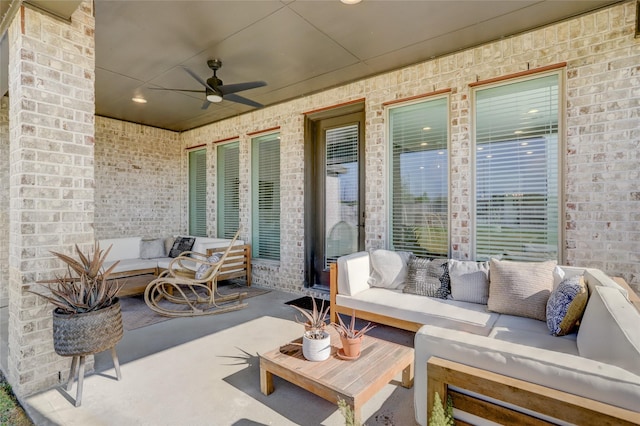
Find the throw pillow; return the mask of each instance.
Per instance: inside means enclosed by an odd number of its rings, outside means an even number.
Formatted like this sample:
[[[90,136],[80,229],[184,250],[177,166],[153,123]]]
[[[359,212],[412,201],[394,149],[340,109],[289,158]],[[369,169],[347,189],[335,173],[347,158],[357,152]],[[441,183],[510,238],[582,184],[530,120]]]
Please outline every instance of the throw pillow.
[[[400,289],[404,287],[407,274],[407,266],[411,253],[402,251],[398,252],[380,249],[370,251],[370,260],[372,269],[372,273],[368,280],[369,285],[375,287],[380,287],[394,289]]]
[[[448,262],[448,270],[450,278],[451,293],[453,300],[482,304],[487,304],[489,293],[489,262],[463,261],[451,259]]]
[[[204,278],[207,272],[212,266],[212,265],[207,264],[203,263],[198,268],[195,274],[195,278],[196,280],[200,280]],[[219,262],[222,257],[222,253],[217,252],[213,254],[206,259],[208,263],[215,263]]]
[[[546,319],[548,328],[554,336],[562,336],[571,333],[576,327],[584,312],[588,298],[588,294],[583,276],[573,276],[562,281],[552,292],[547,303],[546,310]]]
[[[165,248],[163,239],[152,239],[150,240],[141,240],[140,245],[140,257],[143,259],[148,259],[165,257]]]
[[[443,298],[447,298],[450,292],[449,287],[449,277],[447,265],[447,259],[438,259],[430,260],[425,258],[421,258],[411,255],[408,265],[407,279],[402,292],[409,293],[425,296]]]
[[[179,256],[183,252],[191,250],[195,242],[195,237],[177,237],[169,253],[169,257],[174,258]]]
[[[490,259],[490,279],[488,309],[495,312],[537,319],[546,322],[546,305],[553,288],[553,271],[557,263],[556,261],[534,262],[500,261],[502,260]]]

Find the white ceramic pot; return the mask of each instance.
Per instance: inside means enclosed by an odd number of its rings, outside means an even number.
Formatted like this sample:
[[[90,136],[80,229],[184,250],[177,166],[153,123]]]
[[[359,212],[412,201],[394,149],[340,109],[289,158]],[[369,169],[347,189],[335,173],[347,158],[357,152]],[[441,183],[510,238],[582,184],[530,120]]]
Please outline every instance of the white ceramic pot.
[[[321,331],[323,338],[319,339],[315,338],[310,338],[312,331],[306,331],[303,336],[303,354],[306,359],[310,361],[323,361],[329,358],[331,354],[331,346],[330,335],[325,331]]]

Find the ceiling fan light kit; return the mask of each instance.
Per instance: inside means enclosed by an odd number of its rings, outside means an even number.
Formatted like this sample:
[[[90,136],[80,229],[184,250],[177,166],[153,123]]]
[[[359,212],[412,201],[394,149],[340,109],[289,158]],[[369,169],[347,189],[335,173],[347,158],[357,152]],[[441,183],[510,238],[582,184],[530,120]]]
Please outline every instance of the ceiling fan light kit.
[[[217,71],[222,67],[222,63],[219,59],[207,60],[207,65],[213,72],[213,76],[206,80],[206,81],[187,67],[182,67],[187,73],[204,87],[204,90],[177,89],[157,88],[150,88],[157,90],[163,90],[189,92],[204,93],[205,99],[201,109],[207,109],[211,103],[217,103],[226,100],[254,107],[260,108],[264,105],[236,94],[239,92],[265,86],[267,83],[263,81],[257,81],[225,85],[217,76]]]

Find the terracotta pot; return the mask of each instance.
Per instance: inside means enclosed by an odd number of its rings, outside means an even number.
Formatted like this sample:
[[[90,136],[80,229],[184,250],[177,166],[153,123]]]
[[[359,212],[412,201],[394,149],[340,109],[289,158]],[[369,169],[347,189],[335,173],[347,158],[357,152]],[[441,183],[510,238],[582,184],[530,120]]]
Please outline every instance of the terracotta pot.
[[[348,338],[341,335],[341,341],[345,357],[352,358],[356,358],[360,356],[361,348],[362,343],[364,336],[361,336],[357,338]]]
[[[321,331],[322,335],[322,339],[312,338],[310,337],[312,332],[305,332],[303,336],[303,354],[305,358],[310,361],[323,361],[329,358],[331,354],[331,348],[330,335],[325,331]]]

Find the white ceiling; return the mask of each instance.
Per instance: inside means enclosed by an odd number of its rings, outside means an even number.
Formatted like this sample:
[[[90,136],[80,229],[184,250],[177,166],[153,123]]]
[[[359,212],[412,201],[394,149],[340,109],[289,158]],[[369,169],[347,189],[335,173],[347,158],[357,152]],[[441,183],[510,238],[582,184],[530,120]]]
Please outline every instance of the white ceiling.
[[[150,90],[151,87],[202,89],[201,85],[181,68],[185,66],[206,80],[213,74],[206,64],[208,59],[221,58],[223,65],[217,76],[227,84],[264,79],[269,85],[238,94],[268,106],[353,81],[525,31],[596,9],[617,2],[609,0],[569,1],[557,0],[463,1],[452,0],[440,1],[363,0],[360,4],[348,6],[337,0],[134,1],[95,0],[96,30],[96,114],[177,131],[186,130],[250,111],[251,107],[227,101],[201,109],[205,94]],[[148,104],[135,104],[130,99],[136,95],[147,98]]]

